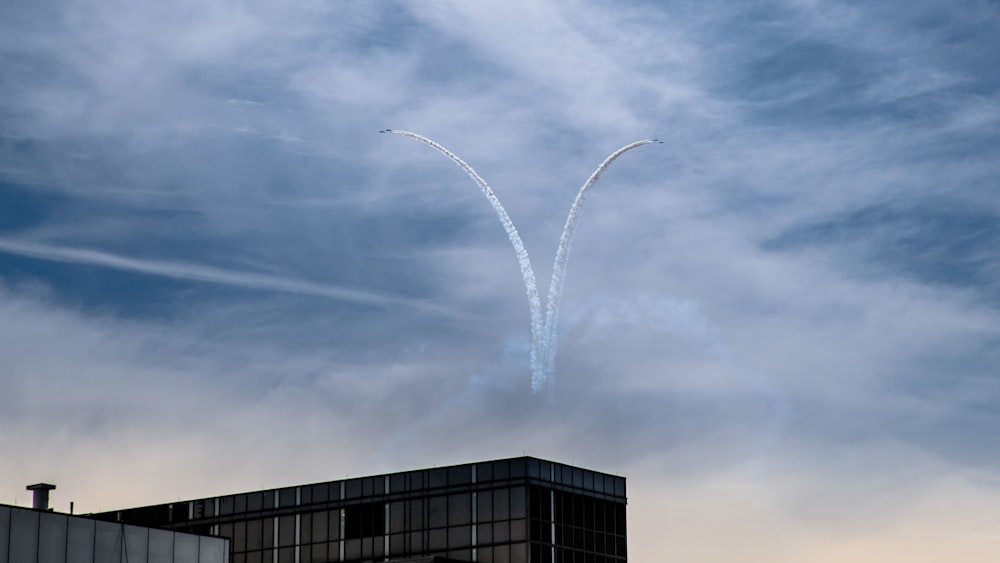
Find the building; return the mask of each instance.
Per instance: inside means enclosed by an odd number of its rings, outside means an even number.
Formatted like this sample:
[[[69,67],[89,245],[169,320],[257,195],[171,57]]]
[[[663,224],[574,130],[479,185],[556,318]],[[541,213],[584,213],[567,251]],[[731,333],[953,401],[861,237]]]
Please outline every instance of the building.
[[[626,495],[624,478],[531,457],[515,458],[388,474],[164,504],[92,515],[103,520],[230,537],[232,563],[351,563],[418,560],[490,563],[626,563]]]
[[[153,529],[120,523],[99,521],[88,518],[53,512],[40,508],[31,509],[0,504],[0,563],[228,563],[229,541],[223,538],[207,537],[175,531]]]

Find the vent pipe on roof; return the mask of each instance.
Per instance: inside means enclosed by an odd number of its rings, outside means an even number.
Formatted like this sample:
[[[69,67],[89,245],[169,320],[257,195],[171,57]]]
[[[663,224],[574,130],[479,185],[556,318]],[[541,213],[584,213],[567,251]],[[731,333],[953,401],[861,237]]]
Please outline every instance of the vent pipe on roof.
[[[56,489],[55,485],[44,483],[37,483],[26,487],[26,490],[33,491],[33,509],[47,511],[49,510],[49,491]]]

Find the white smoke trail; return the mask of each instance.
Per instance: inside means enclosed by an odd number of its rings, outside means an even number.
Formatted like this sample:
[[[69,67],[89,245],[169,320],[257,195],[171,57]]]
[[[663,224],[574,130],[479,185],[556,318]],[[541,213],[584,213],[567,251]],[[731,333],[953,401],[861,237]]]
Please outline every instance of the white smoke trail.
[[[574,200],[567,218],[555,257],[546,305],[546,314],[542,334],[542,349],[540,353],[545,364],[543,380],[550,389],[554,384],[554,371],[557,346],[557,328],[560,302],[565,279],[565,270],[571,247],[576,224],[583,207],[587,193],[601,175],[618,157],[635,148],[649,144],[662,142],[655,139],[636,141],[625,146],[612,153],[601,163],[582,187]]]
[[[540,298],[535,278],[526,249],[513,223],[493,191],[474,169],[450,151],[441,145],[421,135],[406,131],[388,129],[383,131],[411,138],[426,144],[449,158],[465,171],[478,185],[496,212],[514,248],[521,270],[529,302],[529,309],[531,320],[531,351],[530,355],[531,377],[531,388],[533,393],[538,393],[545,385],[545,359],[542,355],[542,347],[543,329]]]
[[[443,146],[421,135],[406,131],[387,129],[379,132],[391,133],[415,139],[432,147],[459,165],[479,186],[495,210],[516,252],[529,300],[529,309],[531,317],[531,343],[530,362],[532,375],[531,382],[532,392],[536,394],[544,388],[552,390],[555,377],[555,358],[557,347],[557,329],[560,301],[565,279],[565,270],[577,221],[583,207],[587,193],[606,169],[619,157],[630,150],[644,145],[663,142],[655,139],[635,141],[619,149],[607,157],[594,172],[580,190],[570,210],[556,253],[546,306],[546,313],[543,321],[541,314],[541,304],[536,282],[527,252],[511,220],[492,190],[473,168]]]

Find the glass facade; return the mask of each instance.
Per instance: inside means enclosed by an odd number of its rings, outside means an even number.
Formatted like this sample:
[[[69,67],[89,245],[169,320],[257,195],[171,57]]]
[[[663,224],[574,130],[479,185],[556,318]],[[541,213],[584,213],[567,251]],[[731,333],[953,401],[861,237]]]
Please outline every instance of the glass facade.
[[[625,478],[529,457],[525,457],[359,478],[102,513],[95,518],[230,537],[232,563],[363,563],[436,555],[463,562],[503,563],[626,563]]]
[[[0,563],[227,563],[229,559],[228,541],[223,538],[203,537],[175,531],[160,530],[24,508],[0,505]]]

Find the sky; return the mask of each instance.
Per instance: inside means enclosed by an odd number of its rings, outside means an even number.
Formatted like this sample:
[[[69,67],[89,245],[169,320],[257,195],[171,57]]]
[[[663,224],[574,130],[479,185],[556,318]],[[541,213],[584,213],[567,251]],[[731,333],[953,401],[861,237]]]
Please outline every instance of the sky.
[[[1000,1],[762,0],[383,2],[237,0],[13,0],[0,8],[0,503],[27,505],[29,483],[53,482],[53,507],[88,512],[525,454],[627,476],[630,560],[702,562],[995,561],[1000,550],[1000,71]],[[566,215],[580,187],[608,154],[635,140],[659,138],[616,159],[589,193],[567,267],[552,392],[531,394],[529,308],[517,260],[498,217],[473,180],[442,155],[410,138],[378,133],[385,127],[416,132],[452,149],[489,183],[521,234],[544,297]]]

